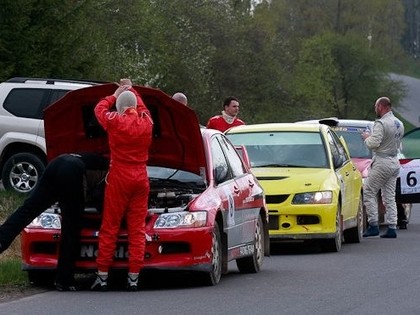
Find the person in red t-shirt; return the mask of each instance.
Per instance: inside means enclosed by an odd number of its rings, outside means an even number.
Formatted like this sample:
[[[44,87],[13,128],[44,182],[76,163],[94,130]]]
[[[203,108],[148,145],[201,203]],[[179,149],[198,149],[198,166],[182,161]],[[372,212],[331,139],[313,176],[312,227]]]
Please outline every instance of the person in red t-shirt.
[[[145,222],[148,206],[149,183],[147,174],[146,163],[148,159],[148,152],[152,139],[152,130],[153,122],[149,112],[141,98],[131,86],[131,81],[121,80],[122,84],[116,90],[113,95],[108,96],[99,101],[94,110],[96,117],[108,134],[108,138],[111,156],[109,171],[106,180],[104,207],[101,227],[99,233],[99,247],[97,261],[98,268],[97,277],[91,288],[92,290],[105,291],[107,286],[108,271],[113,259],[118,234],[123,216],[127,218],[128,246],[128,276],[127,281],[128,289],[132,291],[137,290],[138,275],[144,263],[145,239]],[[110,111],[115,103],[117,111]]]
[[[217,115],[210,118],[207,124],[207,128],[214,129],[224,132],[228,129],[235,126],[243,125],[246,123],[237,117],[239,110],[239,100],[234,97],[229,97],[224,100],[223,105],[224,109],[221,114],[222,115]]]

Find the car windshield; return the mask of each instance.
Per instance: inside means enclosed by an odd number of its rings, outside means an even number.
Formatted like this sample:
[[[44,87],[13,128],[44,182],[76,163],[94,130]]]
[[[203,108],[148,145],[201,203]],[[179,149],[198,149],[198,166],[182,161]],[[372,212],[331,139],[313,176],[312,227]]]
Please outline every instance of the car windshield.
[[[345,140],[350,153],[351,158],[355,158],[370,159],[372,158],[372,153],[367,147],[364,142],[362,136],[361,138],[361,134],[366,128],[358,127],[347,127],[337,126],[332,128],[338,136],[342,136]]]
[[[203,178],[193,173],[176,169],[161,167],[152,166],[148,166],[147,169],[149,180],[153,186],[155,183],[156,185],[163,186],[183,188],[202,189],[206,189],[206,184]]]
[[[305,167],[324,168],[328,167],[327,157],[323,142],[319,133],[317,132],[281,131],[273,132],[259,132],[249,133],[227,134],[230,141],[236,145],[245,145],[251,163],[251,167]]]

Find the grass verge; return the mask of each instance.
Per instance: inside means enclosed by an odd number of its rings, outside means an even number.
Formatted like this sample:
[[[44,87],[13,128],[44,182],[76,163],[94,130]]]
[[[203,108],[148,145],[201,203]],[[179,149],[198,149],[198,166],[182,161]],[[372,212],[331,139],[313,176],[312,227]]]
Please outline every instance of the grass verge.
[[[28,286],[27,274],[21,270],[21,260],[20,241],[20,237],[17,237],[8,249],[0,255],[0,287],[2,292],[6,292],[9,290],[15,290],[10,287]],[[18,193],[1,190],[0,193],[0,223],[3,223],[8,216],[20,205],[22,204],[25,197],[26,196]]]

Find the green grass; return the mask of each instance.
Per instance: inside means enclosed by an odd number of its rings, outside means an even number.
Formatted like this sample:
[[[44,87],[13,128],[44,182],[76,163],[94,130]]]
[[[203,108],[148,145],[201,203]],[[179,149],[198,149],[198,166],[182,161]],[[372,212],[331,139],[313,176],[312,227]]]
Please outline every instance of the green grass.
[[[20,259],[15,258],[11,258],[0,262],[0,286],[5,285],[24,285],[28,284],[27,274],[21,270],[21,263]]]
[[[0,255],[0,287],[3,292],[7,286],[19,286],[28,284],[27,278],[27,274],[21,270],[20,236],[18,237],[7,250]],[[23,203],[25,196],[17,193],[0,190],[0,222],[2,223],[17,207]]]

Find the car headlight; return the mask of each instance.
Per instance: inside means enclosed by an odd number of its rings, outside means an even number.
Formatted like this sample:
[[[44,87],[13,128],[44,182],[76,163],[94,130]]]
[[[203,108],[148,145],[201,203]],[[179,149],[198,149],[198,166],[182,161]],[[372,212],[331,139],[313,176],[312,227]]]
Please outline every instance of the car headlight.
[[[298,194],[295,195],[292,201],[292,204],[331,204],[332,202],[332,191],[319,191],[317,192],[310,192]]]
[[[185,212],[167,213],[161,214],[154,224],[154,229],[165,228],[176,228],[180,227],[184,228],[193,227],[202,227],[206,225],[207,217],[207,212],[201,211],[199,212]]]
[[[57,230],[61,229],[61,221],[60,216],[59,214],[49,213],[43,213],[40,215],[31,222],[27,227],[28,228],[36,228],[53,229],[57,229]]]

